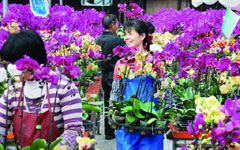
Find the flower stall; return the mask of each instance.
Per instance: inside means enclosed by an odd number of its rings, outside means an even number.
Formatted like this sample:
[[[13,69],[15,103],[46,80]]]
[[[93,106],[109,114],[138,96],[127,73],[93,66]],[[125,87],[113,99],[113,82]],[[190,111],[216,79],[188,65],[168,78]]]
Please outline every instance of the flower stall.
[[[130,133],[148,136],[155,135],[157,140],[163,140],[163,134],[167,131],[169,122],[174,139],[184,138],[181,134],[185,135],[188,130],[187,138],[194,140],[191,144],[183,146],[181,150],[210,148],[218,150],[223,149],[239,149],[239,113],[240,109],[239,102],[240,95],[239,90],[240,82],[240,41],[236,35],[240,33],[240,22],[236,26],[230,39],[225,39],[221,31],[225,10],[217,10],[211,9],[204,12],[197,11],[189,8],[179,11],[172,9],[162,9],[152,15],[143,15],[144,10],[134,3],[129,6],[125,4],[118,4],[119,12],[124,13],[125,17],[131,19],[135,18],[148,21],[155,25],[156,31],[153,35],[149,53],[141,53],[136,49],[132,49],[126,46],[119,46],[114,49],[114,54],[123,57],[131,56],[143,66],[133,73],[127,65],[118,65],[118,75],[122,77],[124,82],[137,78],[135,95],[129,95],[122,97],[122,101],[113,101],[111,112],[111,125],[117,132],[123,127],[126,132]],[[44,84],[48,82],[54,85],[58,86],[64,76],[69,78],[68,82],[76,86],[82,99],[83,111],[83,120],[96,123],[96,115],[102,111],[102,103],[99,99],[101,86],[98,69],[98,63],[114,56],[104,57],[99,46],[95,42],[96,37],[103,31],[101,21],[105,13],[90,9],[75,11],[72,7],[56,5],[50,9],[50,15],[44,18],[34,16],[30,10],[29,5],[11,4],[7,16],[1,18],[0,35],[0,48],[10,35],[25,29],[31,29],[39,33],[43,40],[47,51],[48,65],[42,66],[28,56],[19,60],[13,65],[9,62],[0,61],[0,96],[4,95],[4,91],[9,91],[9,87],[22,80],[16,76],[29,70],[36,80]],[[63,140],[59,138],[58,140],[51,142],[40,139],[35,140],[32,145],[22,149],[35,149],[34,147],[46,149],[67,149],[67,146],[56,146]],[[87,137],[72,137],[79,145],[78,149],[88,149],[97,142]],[[125,37],[121,28],[118,33],[122,38]],[[123,91],[131,91],[126,86],[122,86]],[[149,54],[153,55],[151,61],[147,59]],[[95,129],[96,124],[89,126]],[[0,11],[1,17],[4,12]]]

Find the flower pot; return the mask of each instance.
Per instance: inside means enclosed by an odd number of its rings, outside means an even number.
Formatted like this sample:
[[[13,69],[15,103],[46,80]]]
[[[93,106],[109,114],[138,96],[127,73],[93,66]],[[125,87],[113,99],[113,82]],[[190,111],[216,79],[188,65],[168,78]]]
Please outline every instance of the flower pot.
[[[133,133],[137,131],[135,129],[131,127],[126,127],[126,125],[124,130],[129,133]]]
[[[157,130],[154,130],[154,134],[163,134],[163,130],[159,130],[161,129]]]
[[[125,117],[119,116],[114,114],[112,117],[112,120],[117,123],[123,123],[125,119]]]
[[[156,127],[161,128],[165,128],[166,126],[166,121],[162,121],[158,120],[156,122]]]
[[[181,115],[177,115],[177,119],[176,122],[178,127],[180,131],[187,131],[187,127],[189,123],[193,120],[194,120],[194,118],[184,117],[179,116]]]
[[[147,135],[151,134],[151,131],[144,130],[140,130],[139,133],[142,135]]]
[[[147,127],[148,123],[147,125],[147,121],[144,121],[140,120],[140,127]]]

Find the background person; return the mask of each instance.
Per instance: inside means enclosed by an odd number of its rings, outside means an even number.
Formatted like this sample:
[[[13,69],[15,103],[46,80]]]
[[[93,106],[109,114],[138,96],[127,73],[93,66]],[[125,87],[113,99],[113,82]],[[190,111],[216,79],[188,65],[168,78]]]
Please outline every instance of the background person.
[[[102,20],[102,24],[104,28],[104,32],[96,39],[96,44],[100,45],[103,53],[105,57],[105,61],[100,63],[99,66],[100,71],[101,69],[102,75],[102,80],[101,82],[104,93],[104,101],[105,111],[108,111],[110,94],[112,86],[113,79],[113,75],[114,67],[119,57],[117,56],[106,58],[110,55],[114,56],[113,55],[113,49],[119,45],[124,45],[124,43],[122,39],[116,35],[116,30],[117,32],[119,22],[118,21],[116,15],[112,14],[106,14]],[[108,118],[106,117],[104,118],[105,126],[105,139],[109,140],[114,138],[114,131],[110,126],[108,122]]]

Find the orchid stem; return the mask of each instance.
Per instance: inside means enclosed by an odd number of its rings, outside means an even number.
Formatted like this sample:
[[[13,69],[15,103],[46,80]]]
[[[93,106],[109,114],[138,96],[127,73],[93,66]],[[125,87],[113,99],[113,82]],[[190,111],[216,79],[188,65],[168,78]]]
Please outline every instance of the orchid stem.
[[[53,125],[54,118],[55,114],[56,101],[59,89],[61,84],[62,76],[62,71],[60,71],[60,78],[58,84],[58,85],[55,96],[53,108],[51,120],[50,130],[49,134],[48,143],[47,150],[49,150],[52,139]],[[48,85],[49,84],[45,85],[48,86]]]

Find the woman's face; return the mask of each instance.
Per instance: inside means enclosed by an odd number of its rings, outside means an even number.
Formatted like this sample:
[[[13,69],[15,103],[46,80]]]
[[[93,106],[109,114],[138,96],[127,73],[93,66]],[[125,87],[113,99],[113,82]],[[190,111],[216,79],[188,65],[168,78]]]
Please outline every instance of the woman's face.
[[[145,33],[140,34],[133,28],[129,28],[131,29],[126,29],[125,31],[125,35],[124,40],[127,45],[127,46],[132,47],[139,47],[143,45],[143,41],[145,37]]]

